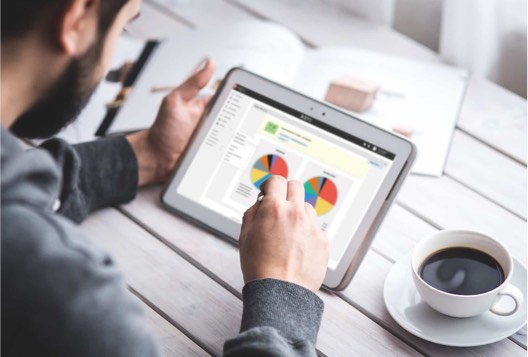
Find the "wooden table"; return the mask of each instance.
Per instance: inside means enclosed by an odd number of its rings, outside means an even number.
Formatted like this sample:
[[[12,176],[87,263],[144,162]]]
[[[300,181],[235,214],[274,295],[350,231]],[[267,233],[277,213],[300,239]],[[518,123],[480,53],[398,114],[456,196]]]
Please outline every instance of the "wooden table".
[[[382,295],[384,280],[393,263],[409,252],[417,241],[442,228],[466,228],[485,232],[501,240],[526,266],[526,101],[486,80],[473,78],[470,83],[458,124],[444,176],[438,178],[410,175],[354,279],[346,290],[337,294],[318,292],[326,305],[317,345],[320,354],[330,356],[391,356],[395,355],[474,356],[526,356],[526,330],[494,344],[471,348],[455,348],[438,345],[422,340],[406,332],[390,317],[384,305]],[[166,356],[221,355],[223,341],[237,335],[242,311],[241,292],[243,284],[236,247],[166,212],[159,204],[160,187],[150,187],[140,191],[133,203],[97,212],[83,224],[83,228],[96,242],[112,253],[126,276],[131,291],[144,305]],[[134,35],[142,37],[158,37],[206,25],[221,25],[232,21],[255,18],[266,19],[283,24],[296,32],[308,47],[324,45],[348,45],[428,61],[440,61],[435,53],[391,30],[361,21],[353,16],[315,0],[230,0],[149,0],[143,6],[141,19],[129,29]]]

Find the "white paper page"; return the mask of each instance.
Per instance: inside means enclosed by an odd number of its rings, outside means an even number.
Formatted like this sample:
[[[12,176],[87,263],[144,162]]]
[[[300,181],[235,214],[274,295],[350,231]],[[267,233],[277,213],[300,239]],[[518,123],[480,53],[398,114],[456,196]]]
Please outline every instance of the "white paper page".
[[[101,123],[107,111],[106,105],[113,101],[122,86],[121,83],[117,83],[109,82],[103,79],[96,89],[87,105],[74,122],[58,135],[71,143],[93,140],[97,129]],[[135,61],[139,56],[145,44],[144,41],[132,38],[126,35],[122,35],[118,41],[116,50],[111,67],[112,69],[121,67],[125,63],[129,61]]]
[[[293,87],[298,90],[318,100],[324,99],[330,82],[334,79],[348,75],[361,79],[377,82],[381,86],[371,108],[362,113],[350,113],[373,124],[390,130],[396,127],[407,128],[413,132],[410,138],[418,147],[418,155],[412,171],[421,174],[438,176],[442,175],[461,104],[463,99],[468,76],[467,71],[445,65],[424,63],[352,48],[327,47],[306,53],[305,60]]]
[[[161,44],[147,64],[126,102],[117,115],[109,131],[114,132],[125,132],[149,127],[153,122],[163,98],[169,92],[152,93],[152,88],[178,85],[187,78],[204,58],[209,57],[216,62],[217,68],[212,80],[202,94],[211,94],[211,86],[218,80],[223,78],[231,67],[240,66],[270,79],[286,85],[290,85],[304,57],[304,45],[291,31],[279,25],[260,21],[246,21],[220,27],[204,28],[179,34]]]

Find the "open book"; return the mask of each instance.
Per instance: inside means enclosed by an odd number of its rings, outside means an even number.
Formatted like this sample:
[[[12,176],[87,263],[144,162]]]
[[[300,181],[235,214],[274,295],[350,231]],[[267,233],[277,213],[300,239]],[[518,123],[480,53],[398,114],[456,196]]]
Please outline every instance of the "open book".
[[[361,113],[352,114],[371,123],[387,129],[407,128],[411,140],[418,146],[418,156],[412,172],[437,176],[442,174],[468,77],[467,71],[440,64],[424,63],[352,48],[330,48],[307,49],[299,38],[291,31],[279,25],[257,21],[230,24],[220,28],[204,28],[179,34],[162,42],[149,58],[126,101],[117,114],[107,133],[128,132],[149,127],[155,119],[160,103],[168,91],[155,91],[161,87],[172,87],[182,82],[203,58],[210,57],[217,63],[216,74],[202,94],[211,94],[217,81],[223,78],[230,68],[240,66],[319,100],[324,100],[330,81],[346,75],[379,83],[380,87],[371,108]]]

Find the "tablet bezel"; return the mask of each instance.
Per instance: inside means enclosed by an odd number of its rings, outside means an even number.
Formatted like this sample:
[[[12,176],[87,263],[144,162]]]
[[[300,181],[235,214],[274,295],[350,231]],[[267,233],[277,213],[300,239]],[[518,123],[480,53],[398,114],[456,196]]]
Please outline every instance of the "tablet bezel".
[[[208,208],[177,193],[177,189],[215,119],[234,85],[238,84],[280,103],[345,132],[350,133],[395,154],[393,163],[360,224],[335,269],[328,268],[324,282],[325,287],[332,290],[342,290],[347,286],[367,251],[379,225],[403,181],[410,169],[416,155],[416,148],[411,142],[397,135],[374,126],[335,108],[315,100],[240,68],[233,68],[226,76],[215,96],[208,107],[196,131],[172,176],[162,193],[161,198],[163,205],[178,214],[236,244],[237,244],[240,230],[240,224]]]

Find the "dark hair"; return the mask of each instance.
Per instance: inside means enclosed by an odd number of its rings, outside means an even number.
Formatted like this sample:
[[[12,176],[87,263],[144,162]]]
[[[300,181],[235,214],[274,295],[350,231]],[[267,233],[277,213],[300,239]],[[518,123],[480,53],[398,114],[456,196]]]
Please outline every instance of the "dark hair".
[[[50,21],[55,18],[70,5],[72,0],[3,0],[1,4],[1,37],[2,41],[13,39],[26,35],[36,29],[36,25],[43,26],[47,26],[49,31],[53,31],[54,24]],[[115,19],[119,11],[128,0],[100,0],[99,7],[99,18],[98,27],[99,35],[105,35]]]

